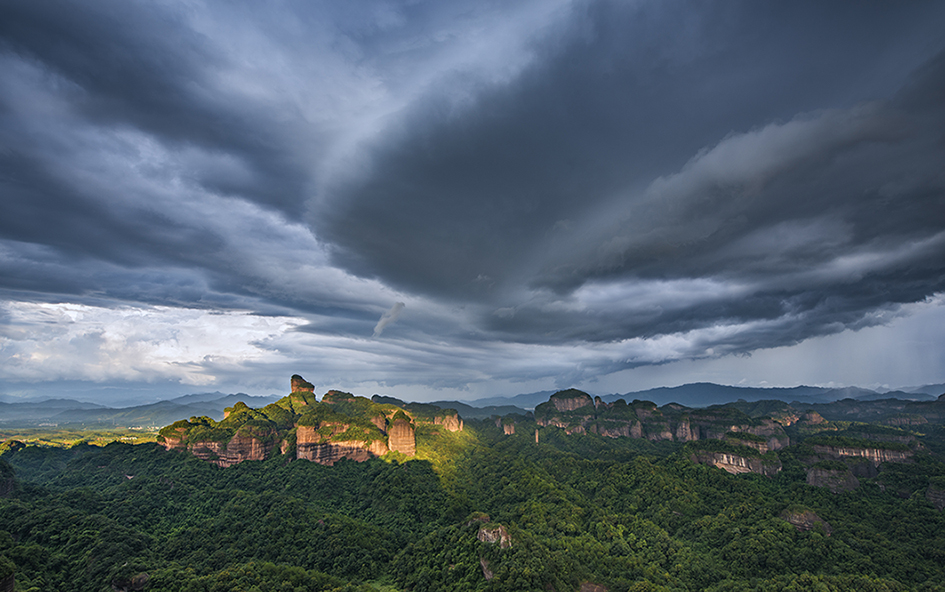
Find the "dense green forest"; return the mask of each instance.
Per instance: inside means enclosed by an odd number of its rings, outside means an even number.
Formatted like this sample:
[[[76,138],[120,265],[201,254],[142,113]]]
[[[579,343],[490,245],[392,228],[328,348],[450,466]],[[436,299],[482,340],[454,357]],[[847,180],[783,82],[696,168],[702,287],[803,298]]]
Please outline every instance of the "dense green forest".
[[[70,448],[4,445],[0,453],[0,572],[15,570],[16,590],[280,591],[589,590],[874,590],[945,590],[945,514],[934,505],[935,492],[945,493],[940,429],[918,437],[910,463],[884,463],[877,475],[864,477],[855,490],[839,493],[806,484],[807,456],[826,436],[776,451],[783,469],[773,477],[751,474],[734,475],[693,461],[693,451],[705,445],[572,433],[553,427],[540,428],[536,444],[535,425],[520,417],[517,434],[505,435],[500,422],[467,422],[463,432],[442,432],[429,425],[418,428],[416,458],[394,454],[360,463],[344,459],[331,467],[279,455],[222,469],[181,451],[168,451],[156,444],[77,445]],[[861,442],[851,430],[834,442]],[[791,516],[815,517],[800,525],[791,524]],[[829,471],[833,461],[819,461]]]

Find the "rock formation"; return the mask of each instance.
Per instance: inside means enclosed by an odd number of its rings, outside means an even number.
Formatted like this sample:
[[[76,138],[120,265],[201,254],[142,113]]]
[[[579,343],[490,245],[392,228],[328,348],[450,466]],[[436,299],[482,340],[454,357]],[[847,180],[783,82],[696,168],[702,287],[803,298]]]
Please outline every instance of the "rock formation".
[[[821,487],[826,487],[833,493],[838,493],[847,491],[851,491],[859,486],[859,480],[851,473],[849,469],[821,468],[815,466],[808,469],[806,482],[810,485]]]
[[[452,413],[447,413],[436,415],[433,420],[434,425],[441,425],[450,432],[463,431],[463,421],[459,416],[458,412],[454,412]]]
[[[836,459],[842,459],[850,457],[855,457],[864,458],[870,461],[875,465],[879,465],[885,462],[909,462],[914,455],[914,451],[906,449],[870,448],[865,447],[843,446],[818,445],[814,444],[813,448],[815,452],[826,457]]]
[[[573,389],[569,389],[564,391],[560,391],[551,396],[550,401],[558,412],[568,412],[576,410],[589,405],[593,407],[594,403],[589,394]]]
[[[274,441],[265,442],[251,436],[238,433],[228,442],[206,441],[196,441],[190,448],[191,452],[197,457],[222,467],[228,467],[247,460],[264,460],[269,457],[275,445]]]
[[[314,393],[314,385],[311,383],[306,381],[302,376],[296,374],[291,377],[290,384],[291,388],[290,392],[305,392]]]
[[[799,531],[809,531],[819,524],[829,536],[833,532],[831,526],[814,512],[809,510],[793,509],[782,512],[781,517],[792,525]]]
[[[249,460],[263,460],[277,453],[330,466],[341,459],[363,461],[386,454],[393,450],[412,457],[416,452],[416,438],[413,420],[405,410],[391,404],[379,403],[341,391],[328,391],[319,402],[315,397],[310,384],[297,374],[292,379],[293,393],[261,409],[253,409],[241,402],[226,410],[226,418],[218,423],[206,416],[179,421],[162,429],[158,439],[167,450],[185,450],[203,460],[225,467]],[[423,405],[426,423],[442,426],[447,431],[462,430],[462,420],[455,410],[446,410],[430,405]]]
[[[752,446],[762,451],[777,450],[791,444],[783,425],[768,417],[752,418],[737,409],[728,407],[701,409],[691,409],[673,403],[660,408],[653,402],[636,400],[629,403],[621,399],[608,403],[577,390],[571,389],[555,393],[548,401],[537,406],[535,410],[535,421],[541,426],[562,428],[568,434],[593,433],[608,437],[644,438],[653,441],[691,442],[701,440],[724,439],[728,433],[739,432],[752,441]]]
[[[781,471],[781,464],[779,460],[766,461],[759,457],[745,456],[727,452],[713,451],[697,451],[690,457],[693,462],[710,465],[724,470],[732,474],[754,473],[772,477]]]
[[[415,431],[409,420],[405,417],[396,417],[391,424],[388,434],[389,436],[388,445],[390,450],[402,453],[409,456],[415,455],[416,451]]]
[[[480,527],[477,533],[477,539],[482,542],[492,544],[498,542],[501,549],[506,549],[512,546],[511,538],[505,527],[501,525],[492,523],[483,523]]]
[[[926,498],[939,510],[945,510],[945,490],[935,486],[934,484],[930,484],[926,491]]]

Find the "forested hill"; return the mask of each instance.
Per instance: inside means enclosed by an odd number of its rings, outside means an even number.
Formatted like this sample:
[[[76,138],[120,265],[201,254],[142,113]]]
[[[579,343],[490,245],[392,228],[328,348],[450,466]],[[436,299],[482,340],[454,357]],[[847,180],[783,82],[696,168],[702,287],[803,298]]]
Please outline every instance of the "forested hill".
[[[264,460],[248,460],[230,465],[157,444],[42,448],[10,442],[0,445],[0,581],[10,572],[18,590],[281,591],[553,591],[944,590],[945,575],[945,432],[940,424],[894,426],[832,420],[818,412],[770,402],[696,410],[635,401],[607,406],[575,391],[558,393],[534,412],[480,421],[466,419],[455,432],[418,408],[384,411],[388,448],[393,418],[402,412],[415,431],[413,456],[397,451],[319,465],[275,443]],[[338,392],[316,406],[295,388],[283,409],[295,423],[325,422],[312,429],[325,444],[359,425],[350,418],[370,417],[380,403]],[[191,420],[185,434],[196,442],[230,441],[241,431],[261,430],[279,411],[235,409],[216,426]],[[684,417],[693,438],[679,438]],[[784,434],[758,435],[776,423]],[[222,440],[201,439],[219,429]]]

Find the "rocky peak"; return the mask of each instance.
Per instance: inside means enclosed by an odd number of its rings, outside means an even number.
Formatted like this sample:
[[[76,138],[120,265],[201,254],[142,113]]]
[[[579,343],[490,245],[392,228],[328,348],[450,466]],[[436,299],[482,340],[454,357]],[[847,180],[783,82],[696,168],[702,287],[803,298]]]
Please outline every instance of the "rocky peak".
[[[415,430],[412,424],[405,414],[399,412],[394,418],[390,425],[388,435],[388,445],[390,450],[402,453],[408,456],[414,456],[416,452]]]
[[[582,391],[575,389],[567,389],[569,390],[560,391],[551,396],[551,401],[554,405],[555,409],[560,412],[569,412],[589,405],[593,406],[594,402],[590,395]]]
[[[510,548],[512,544],[511,538],[505,527],[501,525],[493,523],[483,523],[480,527],[477,534],[477,539],[482,542],[489,544],[499,543],[501,549],[505,549]]]
[[[291,392],[307,392],[314,393],[314,385],[306,381],[302,376],[296,374],[291,377]]]

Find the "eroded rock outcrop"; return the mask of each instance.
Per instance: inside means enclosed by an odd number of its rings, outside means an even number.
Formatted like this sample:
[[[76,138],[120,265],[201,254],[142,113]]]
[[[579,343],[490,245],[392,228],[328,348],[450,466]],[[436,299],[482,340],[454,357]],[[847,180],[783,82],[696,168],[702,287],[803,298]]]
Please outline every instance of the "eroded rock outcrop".
[[[290,382],[291,392],[305,392],[314,393],[314,385],[303,378],[303,377],[295,373],[291,378]]]
[[[593,399],[586,393],[573,389],[561,391],[551,396],[550,401],[558,412],[570,412],[588,406],[593,406]]]
[[[825,457],[836,459],[841,459],[853,457],[863,458],[870,461],[875,465],[879,465],[885,462],[910,462],[915,453],[909,449],[872,448],[849,446],[842,446],[820,445],[816,444],[812,447],[816,453]]]
[[[249,460],[264,460],[269,457],[275,445],[275,440],[264,441],[254,437],[238,433],[228,442],[206,441],[197,441],[190,445],[189,449],[194,456],[222,467],[228,467]]]
[[[833,532],[830,525],[811,510],[801,509],[790,509],[782,512],[781,517],[792,525],[799,531],[808,531],[818,526],[821,528],[829,535]]]
[[[480,527],[477,533],[477,539],[482,542],[492,544],[499,543],[500,548],[505,549],[512,547],[512,541],[508,532],[504,526],[492,523],[483,523]]]
[[[460,418],[458,413],[451,413],[449,414],[436,415],[434,418],[434,425],[440,425],[449,431],[454,432],[463,430],[463,420]]]
[[[939,510],[945,510],[945,489],[937,487],[933,484],[930,484],[926,491],[926,498]]]
[[[319,401],[310,389],[311,384],[298,375],[293,375],[291,382],[293,393],[261,409],[254,409],[241,402],[226,410],[225,418],[218,422],[208,417],[195,417],[177,422],[160,430],[158,441],[168,450],[185,450],[206,461],[225,467],[249,460],[264,460],[275,454],[331,465],[342,459],[362,461],[386,454],[392,450],[411,456],[416,455],[416,438],[413,420],[408,411],[389,403],[374,401],[341,391],[330,390]],[[460,431],[464,425],[457,411],[427,404],[418,404],[423,423],[438,425],[446,431]],[[430,437],[435,437],[441,432],[434,430]]]
[[[416,448],[415,431],[412,425],[408,419],[404,417],[395,417],[389,428],[388,437],[389,435],[388,444],[390,450],[402,453],[408,456],[412,456],[416,454]]]
[[[780,460],[764,460],[760,458],[745,456],[727,452],[709,451],[698,451],[691,456],[691,460],[698,463],[711,465],[724,470],[732,474],[754,473],[772,477],[782,470]]]
[[[299,447],[297,451],[297,458],[311,461],[322,465],[331,466],[343,459],[347,459],[362,462],[383,454],[387,452],[386,447],[383,443],[339,442],[324,442],[309,444],[303,447]],[[380,446],[371,446],[376,443],[384,447],[381,452]]]

